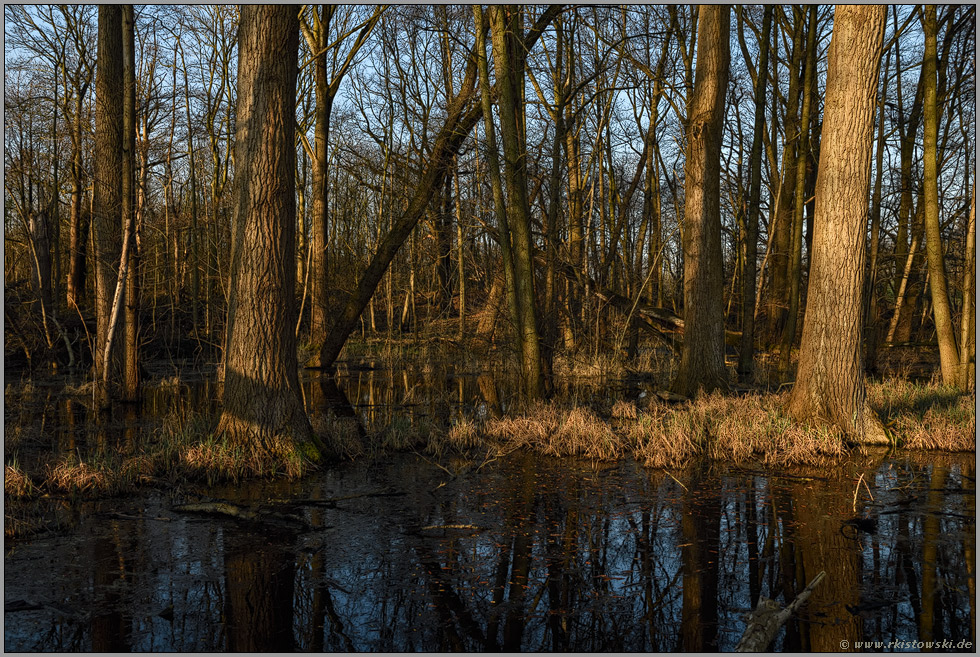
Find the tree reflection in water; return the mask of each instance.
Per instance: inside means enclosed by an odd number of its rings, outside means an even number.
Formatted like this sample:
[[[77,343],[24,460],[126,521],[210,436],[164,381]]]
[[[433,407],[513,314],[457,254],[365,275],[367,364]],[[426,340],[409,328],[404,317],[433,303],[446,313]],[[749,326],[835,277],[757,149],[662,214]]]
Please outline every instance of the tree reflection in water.
[[[808,603],[777,637],[775,650],[838,650],[841,640],[974,640],[975,466],[972,456],[936,455],[857,457],[833,469],[785,472],[778,477],[706,463],[668,474],[628,464],[609,466],[516,455],[455,479],[411,455],[341,467],[300,483],[260,483],[214,490],[215,496],[250,504],[273,498],[318,499],[364,494],[327,508],[309,503],[295,507],[311,528],[291,531],[227,519],[177,516],[162,497],[143,501],[142,519],[83,516],[76,534],[21,542],[6,557],[6,600],[26,600],[42,608],[6,613],[6,650],[99,649],[169,650],[460,651],[493,650],[604,651],[732,650],[744,630],[744,617],[760,595],[787,602],[821,569],[829,574]]]

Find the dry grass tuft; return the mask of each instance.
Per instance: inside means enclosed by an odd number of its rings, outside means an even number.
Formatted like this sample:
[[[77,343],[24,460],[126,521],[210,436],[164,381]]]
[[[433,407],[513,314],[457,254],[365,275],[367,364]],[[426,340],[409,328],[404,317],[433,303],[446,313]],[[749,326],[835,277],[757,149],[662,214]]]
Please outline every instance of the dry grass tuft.
[[[6,497],[17,499],[30,497],[37,492],[37,488],[26,474],[20,469],[16,463],[5,464],[4,484]]]
[[[901,379],[888,379],[868,385],[868,401],[896,437],[900,446],[915,449],[935,449],[949,451],[976,451],[976,413],[975,394],[965,395],[955,388],[937,382],[917,383]]]
[[[676,466],[699,453],[702,448],[702,438],[697,435],[692,426],[684,422],[685,416],[671,409],[658,405],[651,405],[650,412],[640,413],[635,422],[626,427],[626,435],[632,447],[634,457],[648,467],[661,467]]]
[[[614,459],[624,455],[624,446],[621,439],[614,434],[610,426],[587,408],[577,407],[569,409],[553,404],[542,404],[530,407],[524,414],[512,417],[490,420],[483,425],[485,434],[505,449],[524,448],[554,456],[582,456],[599,460]]]
[[[455,421],[446,434],[446,441],[457,450],[463,452],[482,446],[482,442],[479,435],[477,423],[466,417],[460,417]]]
[[[638,411],[635,405],[631,402],[623,400],[618,400],[613,406],[611,410],[612,417],[615,418],[630,420],[634,420],[638,419]]]
[[[111,494],[118,491],[122,488],[123,480],[120,473],[109,467],[107,463],[98,461],[91,463],[79,460],[75,455],[69,455],[52,467],[49,466],[49,472],[45,482],[47,486],[55,490],[68,493],[86,493]]]
[[[311,415],[311,423],[315,433],[328,449],[339,458],[347,460],[353,460],[365,455],[365,448],[358,431],[358,422],[356,418],[350,417],[339,417],[330,412],[324,413],[318,412]]]

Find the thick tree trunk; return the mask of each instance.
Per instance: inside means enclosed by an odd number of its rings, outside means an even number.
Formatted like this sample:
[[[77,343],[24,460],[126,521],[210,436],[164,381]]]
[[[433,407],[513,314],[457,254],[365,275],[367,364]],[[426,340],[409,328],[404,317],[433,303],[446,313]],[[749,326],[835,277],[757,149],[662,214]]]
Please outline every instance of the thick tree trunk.
[[[923,137],[926,251],[928,260],[928,271],[933,313],[940,356],[941,371],[944,383],[958,385],[960,365],[947,287],[939,219],[938,179],[939,175],[937,150],[939,109],[937,100],[936,5],[925,5],[924,10],[925,52],[923,64],[924,76],[924,133]]]
[[[829,51],[824,127],[816,194],[816,220],[808,299],[800,351],[800,363],[788,410],[798,420],[818,419],[838,426],[848,434],[865,442],[888,442],[881,423],[866,403],[862,351],[862,294],[864,281],[867,221],[875,104],[886,11],[884,6],[836,6],[834,32]]]
[[[235,213],[232,232],[231,279],[224,367],[223,410],[217,430],[256,457],[285,465],[287,471],[295,473],[303,460],[319,461],[321,452],[302,404],[297,369],[294,327],[295,251],[295,158],[294,139],[298,36],[298,18],[294,7],[279,5],[247,5],[242,8],[239,32],[239,56],[236,135]]]
[[[697,44],[697,70],[687,129],[687,155],[685,167],[685,199],[683,241],[684,263],[684,302],[685,336],[678,374],[672,386],[674,393],[689,396],[728,387],[725,357],[720,208],[720,161],[725,100],[729,73],[729,8],[715,5],[701,5],[699,9]]]
[[[98,50],[96,81],[94,188],[91,230],[96,264],[96,313],[97,319],[95,365],[96,381],[101,382],[117,367],[115,351],[106,361],[106,346],[108,339],[113,296],[116,285],[119,262],[122,223],[121,212],[123,113],[122,7],[118,5],[99,5]],[[108,391],[100,388],[96,396],[103,402],[108,398]]]

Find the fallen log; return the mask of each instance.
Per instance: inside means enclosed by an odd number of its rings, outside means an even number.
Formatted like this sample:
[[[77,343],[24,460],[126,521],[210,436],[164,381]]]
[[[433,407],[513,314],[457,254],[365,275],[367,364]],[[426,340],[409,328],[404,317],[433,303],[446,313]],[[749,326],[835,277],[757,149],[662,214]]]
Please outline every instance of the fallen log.
[[[750,617],[745,630],[736,648],[735,652],[767,652],[779,629],[809,597],[815,588],[825,578],[825,571],[821,571],[796,597],[786,608],[781,609],[778,603],[762,596]]]

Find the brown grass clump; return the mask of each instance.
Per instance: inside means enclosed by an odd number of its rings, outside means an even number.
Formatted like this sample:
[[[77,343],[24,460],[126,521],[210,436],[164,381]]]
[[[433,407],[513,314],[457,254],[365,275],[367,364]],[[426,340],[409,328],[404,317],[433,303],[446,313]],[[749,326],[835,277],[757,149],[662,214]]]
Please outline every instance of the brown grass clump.
[[[45,483],[54,490],[70,493],[87,493],[92,492],[106,494],[117,491],[123,479],[104,462],[97,462],[91,463],[79,460],[73,455],[69,455],[54,466],[49,468],[49,472]]]
[[[485,434],[508,449],[525,448],[553,456],[580,456],[601,460],[620,458],[625,452],[623,441],[614,434],[610,426],[587,408],[577,407],[566,409],[554,404],[537,404],[522,415],[488,421],[484,427]]]
[[[623,400],[617,400],[613,406],[611,412],[613,418],[617,418],[631,420],[636,420],[638,417],[638,411],[635,405],[631,402]]]
[[[965,395],[955,388],[937,383],[916,383],[901,379],[888,379],[868,385],[868,401],[894,435],[900,446],[915,449],[935,449],[949,451],[976,451],[976,415],[975,394]]]
[[[29,477],[18,467],[16,463],[5,464],[4,484],[5,490],[5,496],[17,499],[30,497],[37,491],[37,487],[33,483]]]
[[[311,423],[315,433],[324,444],[326,448],[339,458],[346,460],[353,460],[365,455],[365,448],[358,431],[358,422],[356,418],[350,417],[339,417],[330,412],[324,413],[318,412],[311,415]]]
[[[701,452],[703,438],[692,423],[686,423],[686,416],[664,406],[653,405],[649,412],[639,414],[637,421],[626,428],[626,436],[631,444],[635,458],[647,467],[661,467],[676,466]]]

